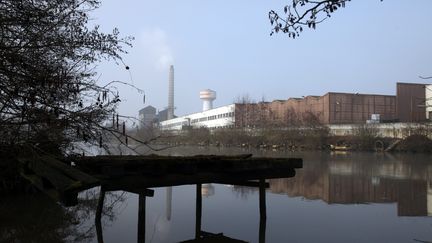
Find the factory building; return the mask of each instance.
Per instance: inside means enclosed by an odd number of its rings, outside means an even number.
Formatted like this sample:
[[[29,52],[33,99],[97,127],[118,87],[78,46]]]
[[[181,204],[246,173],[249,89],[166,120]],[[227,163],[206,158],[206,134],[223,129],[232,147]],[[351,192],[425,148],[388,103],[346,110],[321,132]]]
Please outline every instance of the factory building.
[[[148,106],[140,110],[139,111],[139,118],[141,127],[145,127],[152,126],[152,125],[155,121],[157,117],[156,112],[156,108],[152,106]]]
[[[209,89],[207,89],[200,92],[200,98],[203,102],[203,111],[201,112],[188,115],[165,121],[159,123],[159,128],[162,130],[180,130],[186,127],[197,128],[204,127],[212,129],[219,128],[227,128],[234,127],[235,123],[234,110],[235,112],[235,104],[228,105],[223,107],[213,108],[213,102],[216,98],[216,92]]]
[[[168,107],[156,113],[156,108],[152,106],[148,106],[140,110],[139,111],[139,118],[141,127],[145,127],[152,126],[156,123],[176,118],[174,111],[175,107],[174,106],[174,66],[170,65],[169,71],[168,82]]]
[[[426,115],[426,119],[428,120],[432,120],[432,85],[426,85],[425,88],[425,97]]]
[[[395,108],[396,100],[396,96],[364,94],[336,93],[331,92],[321,96],[307,96],[303,98],[290,98],[287,100],[277,100],[270,102],[263,102],[255,104],[238,104],[236,117],[237,127],[258,127],[265,123],[274,126],[280,125],[282,126],[309,123],[313,122],[323,124],[352,124],[365,123],[374,115],[379,116],[381,121],[395,121],[396,117],[396,112]]]
[[[300,98],[290,98],[286,100],[275,100],[271,102],[247,103],[238,103],[212,109],[212,102],[216,97],[216,92],[209,90],[200,91],[200,97],[203,101],[203,111],[174,119],[168,120],[160,123],[160,128],[164,130],[178,130],[186,127],[205,127],[209,128],[232,127],[240,128],[247,127],[267,127],[299,125],[306,124],[358,124],[382,122],[424,122],[432,116],[432,86],[423,84],[397,83],[396,95],[363,94],[355,93],[342,93],[330,92],[320,96],[308,96]]]
[[[342,124],[365,123],[374,114],[380,114],[381,120],[395,120],[396,116],[395,110],[396,98],[395,96],[364,94],[340,93],[335,93],[331,92],[321,96],[310,96],[300,99],[288,99],[287,101],[280,104],[275,104],[272,102],[271,110],[276,111],[277,116],[285,115],[286,116],[288,112],[295,112],[298,114],[303,114],[310,113],[316,116],[322,124]]]
[[[404,122],[421,122],[426,120],[426,106],[425,104],[426,100],[427,86],[426,84],[404,83],[397,83],[397,112],[399,121]]]
[[[235,112],[235,103],[230,105],[224,106],[192,114],[161,122],[159,124],[160,130],[180,130],[186,127],[198,128],[203,127],[212,129],[219,128],[229,128],[234,127],[235,123],[234,110]]]

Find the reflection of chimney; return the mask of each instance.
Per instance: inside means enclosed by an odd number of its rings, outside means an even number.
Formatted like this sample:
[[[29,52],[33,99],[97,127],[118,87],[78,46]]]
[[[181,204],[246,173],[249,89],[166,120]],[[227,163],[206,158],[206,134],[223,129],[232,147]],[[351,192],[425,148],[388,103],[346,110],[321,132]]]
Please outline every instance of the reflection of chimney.
[[[172,203],[172,187],[167,187],[166,190],[166,216],[168,221],[170,221],[171,217]]]
[[[169,75],[168,100],[168,108],[167,119],[173,119],[174,117],[174,68],[172,64],[170,67]]]

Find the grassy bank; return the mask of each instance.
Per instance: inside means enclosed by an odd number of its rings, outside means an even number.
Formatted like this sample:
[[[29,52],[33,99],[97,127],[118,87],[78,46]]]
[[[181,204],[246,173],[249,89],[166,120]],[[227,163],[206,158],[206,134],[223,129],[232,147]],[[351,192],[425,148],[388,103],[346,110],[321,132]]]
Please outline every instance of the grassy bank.
[[[289,129],[268,128],[266,129],[219,129],[211,131],[205,128],[192,129],[176,134],[163,134],[156,142],[160,144],[181,145],[215,146],[230,147],[249,147],[265,149],[275,149],[296,151],[303,150],[323,150],[340,149],[356,151],[382,151],[392,146],[392,151],[409,152],[419,152],[432,153],[432,141],[426,135],[414,133],[401,141],[397,142],[399,139],[380,137],[374,128],[365,126],[358,128],[352,135],[342,136],[331,136],[327,127],[323,126],[316,126],[316,127]]]

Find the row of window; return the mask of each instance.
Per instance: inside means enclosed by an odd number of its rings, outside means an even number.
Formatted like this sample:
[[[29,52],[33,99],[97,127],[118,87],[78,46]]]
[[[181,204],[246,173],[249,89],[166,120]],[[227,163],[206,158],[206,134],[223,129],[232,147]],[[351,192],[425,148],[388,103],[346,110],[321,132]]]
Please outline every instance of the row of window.
[[[181,126],[185,125],[184,126],[188,125],[187,121],[181,121],[183,122],[178,122],[169,124],[162,126],[165,128],[171,128],[177,126]]]
[[[214,120],[224,118],[230,117],[234,117],[234,112],[227,112],[229,113],[225,113],[217,115],[216,115],[194,119],[191,120],[191,124],[193,124],[199,122]]]

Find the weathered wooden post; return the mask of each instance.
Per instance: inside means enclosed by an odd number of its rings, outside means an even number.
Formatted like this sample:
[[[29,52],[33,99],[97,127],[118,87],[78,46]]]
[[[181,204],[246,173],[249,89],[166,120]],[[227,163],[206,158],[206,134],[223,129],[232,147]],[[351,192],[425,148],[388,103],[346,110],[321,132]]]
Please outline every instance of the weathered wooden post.
[[[196,221],[195,234],[195,238],[198,239],[200,238],[201,232],[201,226],[202,208],[202,196],[201,192],[202,184],[197,184],[196,187]]]
[[[168,221],[170,221],[172,212],[172,187],[167,187],[166,190],[166,216]]]
[[[145,225],[146,216],[145,212],[146,206],[146,197],[145,193],[141,193],[139,194],[138,213],[138,243],[145,243],[145,231],[146,223]]]
[[[98,243],[103,243],[103,235],[101,219],[104,203],[105,193],[105,189],[101,186],[98,202],[97,207],[95,218],[95,223],[97,238]]]
[[[259,241],[260,243],[264,243],[265,242],[266,224],[266,206],[265,183],[265,179],[260,179],[259,182],[259,200],[260,216],[259,235]]]

